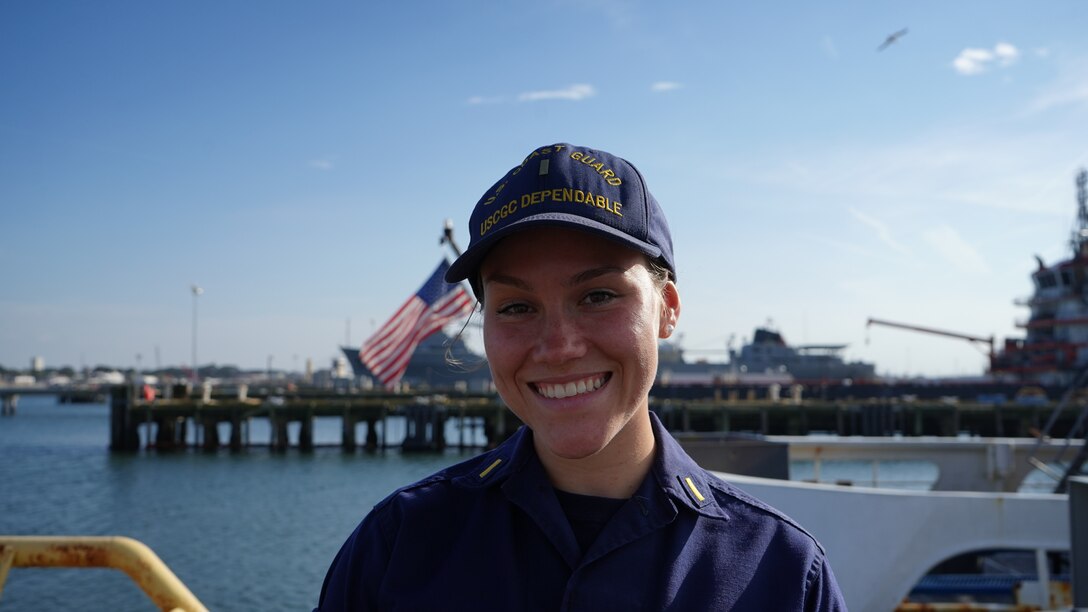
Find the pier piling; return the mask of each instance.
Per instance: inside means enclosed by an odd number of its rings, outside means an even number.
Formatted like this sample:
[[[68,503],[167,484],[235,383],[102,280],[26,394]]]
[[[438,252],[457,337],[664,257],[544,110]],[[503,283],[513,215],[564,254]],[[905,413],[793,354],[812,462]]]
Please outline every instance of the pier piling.
[[[188,418],[172,415],[168,416],[164,415],[155,418],[156,426],[155,446],[157,450],[167,452],[187,448]]]
[[[131,388],[127,386],[116,386],[111,388],[110,395],[111,417],[111,434],[110,449],[119,452],[130,452],[139,450],[139,436],[137,428],[136,413],[130,409],[132,404],[132,395]]]
[[[314,449],[313,434],[313,416],[309,413],[300,418],[299,439],[298,446],[301,452],[312,452]]]
[[[230,424],[231,428],[230,433],[229,447],[232,452],[236,452],[242,450],[243,446],[243,433],[242,433],[244,421],[240,415],[236,414],[231,416]]]
[[[358,421],[356,417],[346,409],[342,417],[342,438],[341,447],[344,452],[354,453],[357,447],[356,436],[356,429]]]
[[[205,451],[215,451],[219,449],[220,441],[218,426],[218,421],[214,419],[203,420],[203,442],[202,446]]]
[[[2,408],[0,408],[0,416],[13,416],[16,414],[17,404],[19,398],[19,394],[8,394],[2,396]]]
[[[377,450],[379,446],[377,428],[377,419],[372,417],[367,419],[367,431],[365,441],[365,449],[369,452],[373,452]]]
[[[425,404],[406,406],[404,410],[406,421],[406,436],[401,448],[406,451],[428,451],[439,452],[445,449],[445,437],[444,432],[447,412],[445,406],[438,406]]]
[[[289,446],[289,421],[282,415],[270,416],[270,423],[272,427],[271,436],[271,447],[274,452],[286,452]]]

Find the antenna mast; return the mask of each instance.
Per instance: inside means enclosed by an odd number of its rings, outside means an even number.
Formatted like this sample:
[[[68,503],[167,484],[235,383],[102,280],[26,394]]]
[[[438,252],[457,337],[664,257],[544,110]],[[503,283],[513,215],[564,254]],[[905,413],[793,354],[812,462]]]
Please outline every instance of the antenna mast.
[[[455,255],[455,257],[460,257],[462,252],[454,240],[453,233],[454,226],[452,220],[447,218],[445,221],[443,235],[439,240],[439,244],[448,244]]]
[[[1079,257],[1088,253],[1086,249],[1088,245],[1088,171],[1082,168],[1077,175],[1076,179],[1078,208],[1076,225],[1071,236],[1071,245],[1074,257]]]

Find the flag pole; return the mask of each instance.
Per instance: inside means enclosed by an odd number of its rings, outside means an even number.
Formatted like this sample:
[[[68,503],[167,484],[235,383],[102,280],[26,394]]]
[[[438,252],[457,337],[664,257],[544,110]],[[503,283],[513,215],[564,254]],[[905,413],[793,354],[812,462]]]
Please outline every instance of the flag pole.
[[[462,253],[460,249],[454,240],[453,235],[453,223],[451,219],[447,218],[445,221],[443,235],[440,239],[439,244],[448,244],[453,251],[456,257],[460,257]]]

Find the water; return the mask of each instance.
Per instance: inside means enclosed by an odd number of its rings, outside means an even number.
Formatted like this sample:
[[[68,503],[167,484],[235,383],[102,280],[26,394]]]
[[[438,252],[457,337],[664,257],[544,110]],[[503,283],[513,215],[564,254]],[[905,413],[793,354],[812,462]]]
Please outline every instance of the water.
[[[398,452],[346,455],[335,448],[320,448],[311,454],[276,454],[257,448],[238,454],[186,452],[171,454],[116,455],[108,452],[109,410],[105,405],[57,405],[52,397],[22,397],[15,417],[0,418],[0,533],[24,535],[126,535],[149,545],[207,607],[213,610],[310,610],[316,603],[324,573],[341,544],[371,506],[393,490],[472,454],[404,455]],[[68,609],[115,611],[153,609],[149,599],[123,574],[114,570],[12,569],[0,600],[2,611]],[[339,434],[339,422],[315,422],[315,442],[334,442]],[[254,421],[253,441],[262,439]]]
[[[105,405],[57,405],[52,397],[22,397],[17,416],[0,418],[0,533],[23,535],[126,535],[150,546],[207,607],[213,610],[310,610],[315,605],[325,571],[345,538],[374,504],[395,489],[473,454],[450,451],[441,455],[405,455],[393,449],[384,453],[346,455],[330,445],[307,455],[293,450],[279,455],[258,447],[241,452],[112,455],[108,450],[109,410]],[[0,601],[3,612],[67,608],[95,611],[151,610],[152,604],[125,575],[114,570],[12,569]],[[818,477],[824,482],[847,481],[869,487],[875,478],[880,486],[925,489],[936,479],[936,468],[927,462],[904,462],[824,461]],[[317,419],[314,430],[316,444],[339,442],[339,419]],[[791,477],[812,480],[816,475],[812,461],[791,464]],[[254,443],[268,439],[267,423],[255,419],[249,435]],[[1021,490],[1054,486],[1042,475],[1033,475]],[[389,420],[389,439],[393,443],[403,436],[403,422]],[[458,440],[460,432],[450,425],[448,440]]]
[[[905,460],[845,460],[821,461],[818,466],[812,460],[790,461],[790,478],[794,480],[890,489],[924,491],[932,489],[939,476],[939,469],[935,463],[927,461]],[[1056,483],[1052,477],[1041,470],[1035,469],[1026,476],[1017,491],[1023,493],[1053,493]],[[1052,463],[1048,465],[1052,473],[1059,473],[1065,470],[1063,465]]]

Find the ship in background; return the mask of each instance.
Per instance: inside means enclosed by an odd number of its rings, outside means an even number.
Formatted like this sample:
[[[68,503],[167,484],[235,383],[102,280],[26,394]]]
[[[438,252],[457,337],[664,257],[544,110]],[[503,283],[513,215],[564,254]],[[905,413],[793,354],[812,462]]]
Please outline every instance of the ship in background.
[[[402,388],[409,389],[457,390],[467,392],[489,392],[493,390],[491,374],[483,356],[471,351],[460,337],[453,338],[440,330],[422,340],[413,353],[401,381]],[[360,359],[359,347],[341,346],[341,350],[351,367],[356,380],[370,381],[372,385],[376,378]],[[448,358],[452,356],[452,364]]]
[[[1026,329],[1026,337],[1006,339],[1002,348],[991,356],[991,374],[1007,375],[1049,386],[1082,386],[1088,380],[1088,171],[1081,169],[1076,178],[1077,194],[1077,214],[1069,243],[1072,257],[1049,266],[1037,255],[1038,268],[1032,273],[1034,292],[1030,298],[1017,300],[1015,304],[1031,308],[1028,320],[1017,322],[1017,326]]]
[[[739,350],[728,348],[729,362],[717,363],[702,361],[689,362],[684,359],[684,352],[676,343],[661,343],[659,350],[658,384],[677,386],[719,384],[772,385],[801,384],[852,384],[857,381],[869,381],[876,378],[875,364],[859,361],[847,362],[842,355],[848,344],[823,344],[789,345],[780,332],[767,326],[756,328],[751,342],[743,345]]]
[[[1023,338],[1008,338],[997,348],[993,336],[983,337],[915,325],[869,318],[868,325],[877,324],[961,339],[989,347],[990,369],[983,376],[945,379],[880,379],[871,363],[846,361],[840,356],[846,345],[789,346],[780,333],[767,327],[757,328],[752,342],[735,351],[730,348],[728,364],[684,360],[684,351],[675,344],[661,345],[658,385],[679,386],[806,384],[818,383],[827,398],[827,388],[852,387],[850,394],[870,392],[877,396],[896,395],[888,390],[889,386],[909,396],[927,397],[960,396],[969,398],[999,395],[1019,397],[1025,389],[1055,400],[1071,389],[1088,387],[1088,171],[1080,170],[1076,177],[1077,214],[1069,243],[1072,256],[1049,266],[1037,255],[1038,268],[1032,273],[1033,295],[1014,303],[1031,308],[1029,318],[1016,324],[1027,331]]]
[[[874,379],[876,375],[874,364],[860,361],[847,362],[842,355],[848,344],[826,344],[788,345],[780,332],[767,328],[761,327],[756,329],[751,343],[744,345],[739,351],[729,350],[730,366],[740,372],[748,373],[773,372],[788,373],[796,382],[811,383],[837,382]]]

